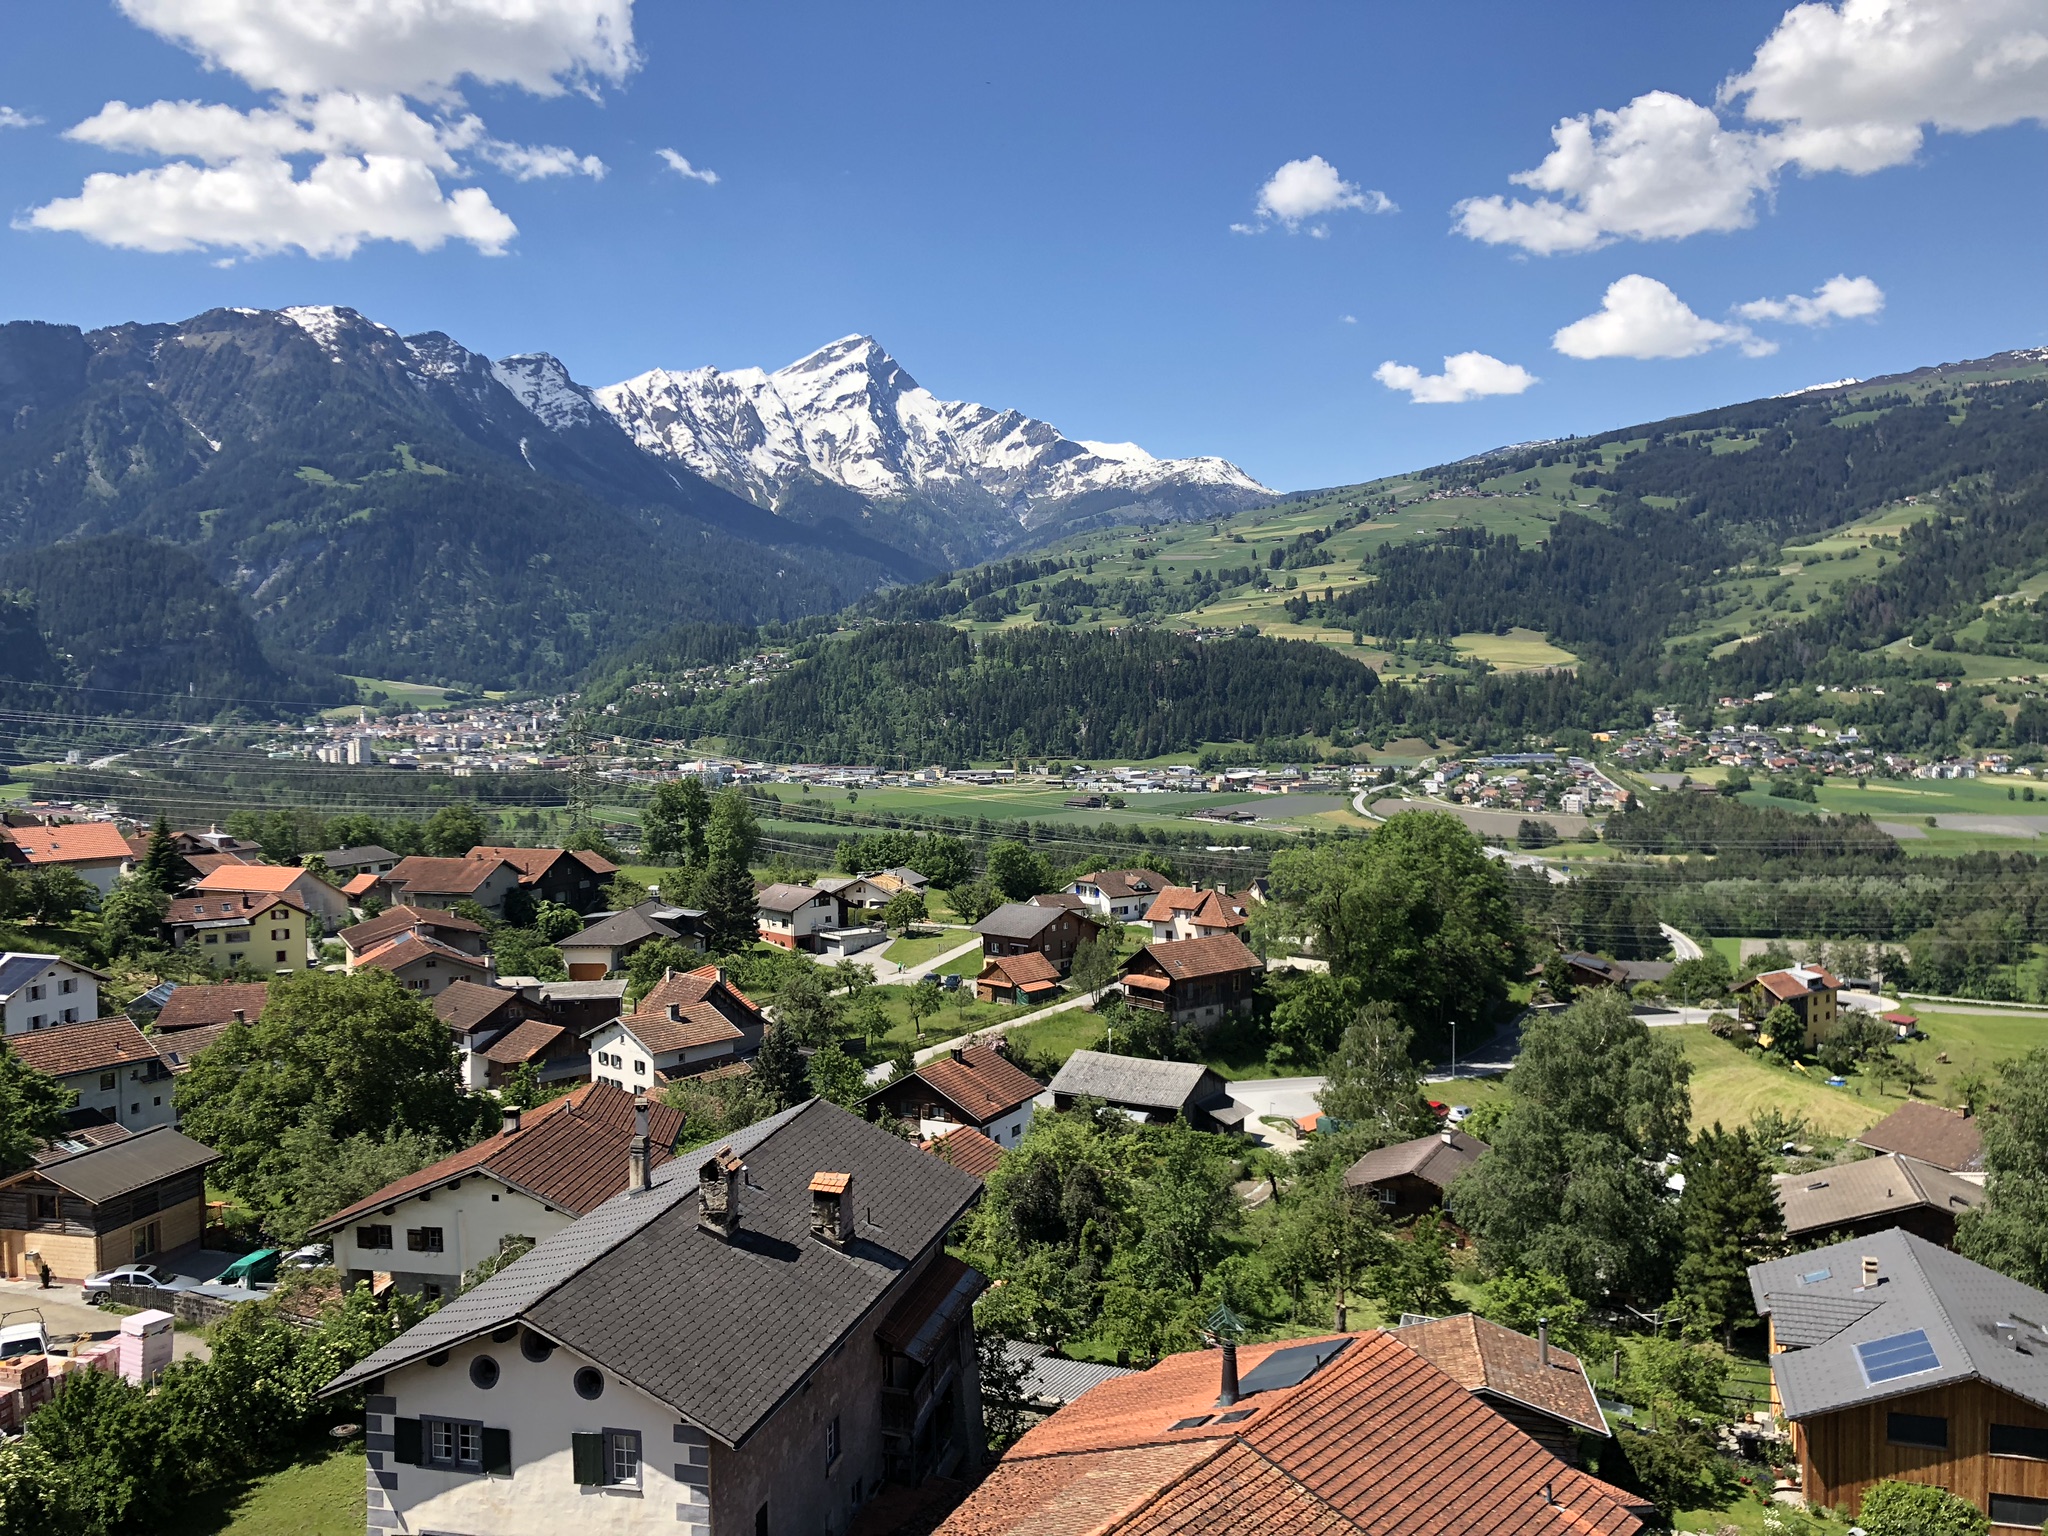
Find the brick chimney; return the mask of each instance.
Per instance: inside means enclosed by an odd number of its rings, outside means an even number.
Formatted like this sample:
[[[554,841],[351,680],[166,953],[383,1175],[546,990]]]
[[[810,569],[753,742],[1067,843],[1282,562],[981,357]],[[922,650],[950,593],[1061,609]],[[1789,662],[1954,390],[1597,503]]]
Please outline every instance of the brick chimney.
[[[649,1187],[649,1106],[644,1091],[638,1091],[634,1099],[634,1132],[629,1149],[628,1192],[636,1194],[643,1192]]]
[[[809,1184],[811,1199],[811,1228],[813,1235],[835,1246],[842,1247],[852,1240],[855,1225],[850,1191],[851,1174],[822,1171],[815,1174]]]
[[[703,1230],[729,1240],[739,1230],[741,1218],[741,1188],[745,1166],[728,1145],[722,1147],[701,1165],[699,1171],[700,1206],[699,1225]]]

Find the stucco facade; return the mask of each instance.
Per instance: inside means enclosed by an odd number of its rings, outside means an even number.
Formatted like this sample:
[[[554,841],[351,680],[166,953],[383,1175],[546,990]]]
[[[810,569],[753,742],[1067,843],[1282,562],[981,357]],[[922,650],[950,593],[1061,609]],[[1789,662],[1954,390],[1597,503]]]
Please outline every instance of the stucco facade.
[[[11,1036],[70,1022],[90,1021],[99,1018],[99,974],[55,956],[13,952],[0,957],[0,985],[7,989],[0,996],[0,1033]]]
[[[487,1173],[477,1173],[446,1186],[409,1197],[354,1220],[333,1233],[335,1264],[345,1271],[349,1285],[387,1273],[402,1290],[452,1296],[459,1290],[461,1274],[498,1252],[504,1238],[523,1235],[537,1241],[570,1224],[575,1217],[508,1186]]]

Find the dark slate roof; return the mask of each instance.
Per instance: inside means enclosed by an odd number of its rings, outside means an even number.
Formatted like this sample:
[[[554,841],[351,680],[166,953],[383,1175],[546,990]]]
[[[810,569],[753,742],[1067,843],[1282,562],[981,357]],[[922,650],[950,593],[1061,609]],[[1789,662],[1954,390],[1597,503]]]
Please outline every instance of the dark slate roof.
[[[1773,1373],[1786,1416],[1795,1420],[1977,1378],[2048,1410],[2048,1296],[1898,1229],[1750,1267],[1749,1277],[1757,1310],[1790,1321],[1798,1338],[1814,1338],[1830,1320],[1844,1319],[1834,1333],[1772,1357]],[[1866,1381],[1855,1346],[1923,1330],[1937,1362],[1933,1368],[1875,1383]],[[1860,1263],[1866,1255],[1878,1260],[1879,1282],[1864,1288]],[[2001,1338],[2001,1324],[2010,1327],[2010,1339]],[[1781,1326],[1779,1341],[1791,1344]]]
[[[1203,1090],[1210,1071],[1200,1063],[1168,1062],[1083,1049],[1075,1051],[1050,1084],[1055,1093],[1100,1098],[1110,1103],[1177,1111],[1192,1103]]]
[[[1448,1126],[1441,1132],[1368,1152],[1347,1169],[1343,1182],[1350,1187],[1367,1187],[1401,1176],[1414,1176],[1443,1190],[1489,1149],[1486,1143]]]
[[[1020,940],[1035,939],[1064,913],[1062,908],[1012,902],[996,908],[975,925],[975,931],[983,936]]]
[[[689,932],[693,920],[703,917],[701,910],[682,908],[652,900],[622,911],[601,916],[585,928],[561,942],[572,947],[613,947],[654,938],[679,938]]]
[[[171,1177],[205,1167],[218,1160],[218,1153],[168,1127],[158,1127],[39,1166],[35,1171],[50,1182],[92,1204],[100,1204]]]
[[[649,1192],[618,1195],[329,1384],[325,1392],[339,1392],[483,1332],[520,1320],[632,1384],[732,1446],[752,1433],[864,1316],[885,1300],[910,1265],[936,1244],[981,1191],[979,1181],[827,1102],[812,1100],[730,1138],[747,1165],[740,1238],[731,1244],[697,1228],[697,1170],[715,1148],[705,1147],[661,1168]],[[861,1222],[857,1241],[842,1253],[811,1236],[809,1182],[820,1171],[848,1172]],[[711,1299],[704,1304],[677,1305],[677,1297]]]

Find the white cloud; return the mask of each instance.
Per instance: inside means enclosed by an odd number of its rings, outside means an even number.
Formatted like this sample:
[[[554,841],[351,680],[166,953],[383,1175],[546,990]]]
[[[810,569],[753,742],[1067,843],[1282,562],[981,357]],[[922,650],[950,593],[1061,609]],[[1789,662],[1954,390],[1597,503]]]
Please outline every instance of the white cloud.
[[[621,79],[636,66],[630,0],[188,0],[116,0],[131,19],[272,96],[269,104],[249,111],[198,101],[110,102],[67,136],[105,149],[159,157],[168,163],[135,173],[92,175],[77,195],[33,209],[22,225],[76,232],[104,244],[149,251],[221,249],[252,256],[295,250],[318,256],[349,256],[367,240],[392,240],[431,250],[454,238],[496,255],[517,230],[478,186],[444,193],[440,178],[465,179],[486,164],[522,182],[564,175],[604,176],[603,161],[560,146],[516,144],[493,137],[455,91],[459,80],[514,86],[545,98]]]
[[[1753,224],[1756,195],[1769,187],[1775,167],[1755,135],[1725,128],[1711,109],[1661,90],[1640,96],[1621,109],[1565,119],[1552,128],[1554,150],[1536,167],[1509,178],[1546,196],[1530,201],[1494,196],[1464,200],[1453,209],[1457,230],[1471,238],[1544,254],[1588,250],[1617,239],[1675,239],[1710,230],[1733,230]]]
[[[1739,111],[1753,127],[1726,125],[1714,108],[1662,90],[1639,95],[1622,108],[1563,119],[1552,130],[1555,149],[1539,166],[1509,178],[1543,195],[1527,201],[1498,195],[1466,199],[1454,207],[1455,228],[1471,238],[1543,254],[1588,250],[1620,239],[1655,240],[1748,227],[1784,169],[1863,174],[1908,162],[1917,154],[1927,128],[1970,133],[2028,121],[2048,124],[2048,0],[1841,0],[1794,5],[1757,50],[1750,68],[1725,80],[1716,98],[1720,108]]]
[[[0,129],[19,128],[27,128],[39,125],[43,121],[41,118],[25,114],[12,107],[0,105]]]
[[[1779,125],[1779,152],[1804,170],[1866,173],[1911,160],[1921,146],[1925,127],[1966,133],[2048,118],[2048,4],[2034,0],[1844,0],[1839,4],[1802,3],[1789,10],[1756,53],[1750,68],[1722,85],[1722,103],[1738,103],[1750,121]]]
[[[1867,276],[1851,277],[1839,274],[1820,286],[1812,296],[1791,295],[1777,299],[1760,299],[1737,306],[1736,313],[1750,320],[1783,322],[1807,326],[1824,325],[1835,319],[1870,318],[1880,313],[1886,298],[1878,284]]]
[[[260,89],[305,96],[336,90],[445,100],[462,77],[546,96],[621,80],[638,65],[631,29],[633,0],[287,0],[117,0],[130,19]]]
[[[478,151],[482,158],[522,182],[567,175],[582,175],[601,181],[607,173],[607,165],[596,155],[577,155],[573,150],[553,145],[528,146],[492,139],[479,144]]]
[[[682,177],[702,182],[708,185],[717,185],[720,179],[716,172],[707,168],[697,168],[684,156],[672,149],[664,148],[656,151],[657,156],[672,170]]]
[[[393,240],[431,251],[451,239],[467,241],[488,254],[500,252],[517,230],[481,188],[463,188],[445,197],[432,170],[419,161],[386,156],[328,156],[298,178],[288,160],[257,156],[208,167],[179,161],[128,175],[101,173],[89,176],[79,194],[36,208],[25,221],[36,228],[77,232],[106,245],[151,252],[226,249],[259,256],[294,249],[318,257],[347,257],[368,240]]]
[[[1261,233],[1275,220],[1292,234],[1308,222],[1336,212],[1353,210],[1379,214],[1399,211],[1396,204],[1381,191],[1362,188],[1343,179],[1336,167],[1317,154],[1284,163],[1261,187],[1255,199],[1256,223],[1232,223],[1231,232],[1250,235]],[[1315,238],[1327,238],[1328,230],[1325,225],[1310,223],[1307,232]]]
[[[1697,314],[1663,283],[1640,274],[1630,274],[1609,285],[1600,310],[1558,330],[1551,341],[1558,352],[1579,359],[1621,358],[1652,359],[1690,357],[1724,345],[1738,344],[1750,355],[1763,355],[1775,349],[1775,344],[1756,337],[1747,327],[1714,321]]]
[[[1485,396],[1518,395],[1539,381],[1526,370],[1475,350],[1445,357],[1443,373],[1425,376],[1418,368],[1387,360],[1375,370],[1373,377],[1389,389],[1408,393],[1414,403],[1460,403]]]
[[[1350,314],[1345,314],[1340,317],[1343,324],[1354,325],[1358,323],[1356,315]]]

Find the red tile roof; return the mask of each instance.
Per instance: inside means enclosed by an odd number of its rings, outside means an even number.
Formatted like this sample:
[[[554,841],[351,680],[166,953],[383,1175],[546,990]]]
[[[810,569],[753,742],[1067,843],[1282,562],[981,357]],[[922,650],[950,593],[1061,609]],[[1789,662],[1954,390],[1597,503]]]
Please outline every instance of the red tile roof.
[[[1221,1358],[1214,1350],[1170,1357],[1149,1371],[1106,1381],[1026,1433],[961,1507],[938,1528],[937,1536],[1151,1536],[1248,1531],[1303,1536],[1632,1536],[1642,1528],[1627,1496],[1560,1461],[1391,1334],[1375,1332],[1357,1336],[1299,1385],[1255,1393],[1228,1410],[1216,1407]],[[1241,1377],[1277,1350],[1313,1341],[1289,1341],[1240,1349]],[[1244,1412],[1236,1423],[1219,1422],[1224,1412]]]
[[[1246,920],[1222,895],[1213,890],[1177,887],[1169,887],[1160,894],[1146,913],[1147,922],[1171,922],[1177,915],[1184,915],[1196,926],[1230,929],[1243,926]]]
[[[497,869],[508,861],[497,858],[482,859],[409,856],[400,860],[382,879],[390,887],[440,895],[471,895],[486,884]]]
[[[296,867],[240,863],[220,864],[207,872],[193,889],[201,891],[284,893],[303,879],[314,878],[304,870]]]
[[[659,1054],[741,1038],[748,1028],[766,1028],[757,1006],[723,980],[714,965],[682,973],[670,973],[643,997],[635,1011],[620,1021],[652,1053]]]
[[[1035,1098],[1045,1086],[1010,1062],[991,1045],[975,1045],[919,1066],[914,1075],[975,1123],[985,1123]]]
[[[214,1044],[235,1025],[231,1022],[201,1025],[158,1036],[155,1041],[161,1057],[174,1074],[189,1071],[198,1054]]]
[[[1159,969],[1155,972],[1175,982],[1260,969],[1262,962],[1233,933],[1184,940],[1158,941],[1145,945],[1133,957],[1128,968],[1136,970],[1148,960]]]
[[[236,1010],[240,1010],[248,1023],[259,1018],[267,1001],[268,983],[257,982],[202,985],[180,985],[173,991],[156,1018],[153,1027],[160,1034],[178,1030],[233,1022]]]
[[[215,888],[204,889],[202,894],[174,899],[166,910],[165,923],[174,926],[253,921],[281,906],[306,914],[307,908],[297,897],[287,892],[250,891]]]
[[[1040,951],[1030,951],[1020,955],[990,957],[976,979],[987,980],[999,976],[1010,985],[1020,987],[1057,986],[1061,979],[1057,965]]]
[[[1142,868],[1104,870],[1080,876],[1075,883],[1096,885],[1106,899],[1119,900],[1171,889],[1171,882],[1157,872]]]
[[[964,1126],[922,1143],[922,1149],[943,1159],[962,1171],[984,1180],[1004,1156],[1004,1149],[976,1127]]]
[[[362,951],[374,948],[396,934],[413,929],[438,930],[481,935],[486,931],[482,926],[452,913],[397,905],[373,918],[340,930],[338,937],[352,951]]]
[[[543,1053],[566,1033],[566,1028],[538,1019],[527,1019],[518,1024],[482,1053],[486,1060],[505,1066],[514,1066],[530,1061]]]
[[[107,1069],[156,1058],[159,1053],[133,1021],[123,1014],[94,1021],[64,1024],[7,1038],[5,1046],[27,1065],[46,1076],[57,1077]]]
[[[345,882],[341,888],[344,894],[351,898],[360,899],[374,891],[382,877],[372,872],[366,872],[357,875]]]
[[[433,999],[433,1007],[437,1017],[458,1033],[472,1031],[503,1009],[521,1002],[518,992],[467,980],[459,980],[450,984]]]
[[[1982,1123],[1972,1116],[1931,1104],[1909,1101],[1856,1138],[1863,1145],[1878,1151],[1902,1154],[1950,1172],[1974,1172],[1982,1167]]]
[[[40,866],[92,861],[127,860],[133,856],[126,839],[115,824],[107,822],[85,822],[60,825],[37,825],[5,828],[4,835],[14,843],[31,866]]]
[[[484,1173],[574,1216],[583,1215],[625,1188],[634,1114],[632,1096],[610,1082],[596,1082],[525,1113],[519,1131],[500,1132],[389,1185],[318,1224],[312,1231],[325,1232],[470,1173]],[[680,1113],[656,1102],[650,1105],[650,1170],[669,1162],[684,1119]]]
[[[1803,971],[1792,969],[1759,974],[1754,982],[1772,996],[1785,1001],[1809,995],[1815,990],[1822,989],[1838,991],[1841,987],[1840,979],[1824,970]]]
[[[593,875],[608,877],[616,873],[619,867],[593,852],[555,848],[532,848],[480,845],[470,850],[467,856],[472,859],[501,859],[513,865],[520,873],[522,885],[537,883],[560,860],[567,859],[580,864]]]
[[[1498,1395],[1598,1435],[1610,1433],[1582,1364],[1576,1356],[1552,1344],[1546,1366],[1540,1341],[1475,1315],[1467,1314],[1392,1329],[1394,1336],[1471,1391]]]
[[[468,954],[411,930],[406,930],[379,947],[355,957],[356,966],[370,966],[393,972],[424,958],[433,957],[472,969],[481,974],[488,974],[489,963],[486,958]]]

